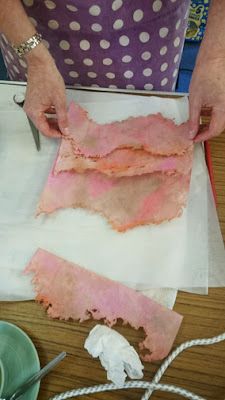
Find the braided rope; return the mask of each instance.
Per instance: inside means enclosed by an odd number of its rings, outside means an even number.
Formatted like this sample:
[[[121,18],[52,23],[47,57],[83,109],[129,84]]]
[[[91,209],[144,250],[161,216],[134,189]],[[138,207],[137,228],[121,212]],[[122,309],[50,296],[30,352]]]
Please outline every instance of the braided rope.
[[[74,397],[90,394],[102,392],[109,391],[124,389],[138,388],[141,389],[160,390],[161,391],[174,393],[184,397],[191,400],[205,400],[205,399],[191,392],[176,386],[172,385],[158,384],[141,381],[128,381],[123,386],[119,387],[113,384],[108,384],[95,386],[84,388],[77,389],[65,392],[55,396],[49,400],[63,400]]]
[[[202,339],[196,339],[188,341],[183,343],[174,350],[165,360],[155,375],[152,381],[152,383],[158,383],[165,372],[166,370],[172,362],[180,353],[189,348],[195,346],[204,346],[221,342],[221,341],[225,340],[225,333],[223,333],[219,335],[212,338]],[[148,400],[154,390],[148,389],[144,394],[141,399],[142,400]]]
[[[225,340],[225,332],[219,335],[212,338],[202,339],[195,339],[184,343],[177,347],[165,360],[153,378],[152,382],[136,381],[130,381],[126,382],[123,386],[119,387],[113,384],[109,384],[99,385],[83,388],[73,390],[62,393],[51,398],[50,400],[63,400],[74,397],[78,397],[78,396],[96,393],[108,391],[112,391],[122,389],[133,389],[131,388],[147,389],[143,396],[141,400],[148,400],[154,390],[158,390],[177,394],[191,400],[207,400],[190,391],[186,390],[174,385],[167,385],[158,383],[166,370],[175,358],[183,351],[191,347],[196,346],[204,346],[221,342],[221,341]]]

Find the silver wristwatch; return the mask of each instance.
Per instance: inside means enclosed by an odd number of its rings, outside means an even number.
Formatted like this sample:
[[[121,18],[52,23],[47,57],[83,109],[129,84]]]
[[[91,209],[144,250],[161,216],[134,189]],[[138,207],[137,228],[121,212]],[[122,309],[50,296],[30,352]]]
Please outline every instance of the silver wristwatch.
[[[42,40],[42,36],[40,33],[36,33],[30,38],[26,41],[22,43],[18,46],[12,45],[13,48],[19,57],[22,57],[31,50],[35,48]]]

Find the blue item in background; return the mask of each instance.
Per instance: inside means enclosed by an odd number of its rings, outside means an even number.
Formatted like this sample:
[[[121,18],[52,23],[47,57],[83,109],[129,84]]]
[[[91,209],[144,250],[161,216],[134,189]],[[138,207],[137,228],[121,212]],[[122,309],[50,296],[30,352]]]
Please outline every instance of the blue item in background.
[[[1,50],[0,51],[0,80],[8,80],[7,71],[2,57]]]
[[[190,42],[186,41],[184,47],[183,53],[180,66],[177,84],[176,88],[176,92],[188,92],[189,90],[189,86],[195,64],[196,59],[199,49],[200,43]]]

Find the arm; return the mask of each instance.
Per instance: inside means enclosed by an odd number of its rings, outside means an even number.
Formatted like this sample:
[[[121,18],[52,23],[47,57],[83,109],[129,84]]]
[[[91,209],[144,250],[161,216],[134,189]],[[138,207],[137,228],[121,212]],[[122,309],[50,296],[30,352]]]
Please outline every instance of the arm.
[[[212,0],[210,9],[208,19],[205,35],[200,48],[192,78],[190,88],[190,122],[191,138],[196,137],[194,141],[204,141],[221,133],[225,128],[225,0]],[[209,128],[204,132],[196,136],[199,127],[199,120],[202,106],[206,106],[212,108],[212,114]]]
[[[66,96],[64,82],[57,68],[53,59],[44,44],[41,43],[24,56],[27,62],[28,70],[27,88],[24,108],[26,112],[33,121],[37,128],[43,133],[49,136],[59,136],[60,134],[57,129],[50,125],[45,115],[45,111],[53,106],[56,112],[59,129],[64,132],[67,126],[66,101]],[[0,31],[4,33],[8,40],[13,44],[18,45],[25,41],[37,32],[25,12],[20,0],[0,0]]]

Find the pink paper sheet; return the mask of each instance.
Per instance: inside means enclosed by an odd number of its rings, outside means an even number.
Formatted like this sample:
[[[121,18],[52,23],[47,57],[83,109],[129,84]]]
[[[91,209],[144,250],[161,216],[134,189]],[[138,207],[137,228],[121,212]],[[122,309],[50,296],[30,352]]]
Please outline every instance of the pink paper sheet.
[[[103,320],[107,325],[112,326],[116,323],[118,319],[122,319],[125,324],[129,324],[136,329],[143,328],[146,335],[145,340],[139,344],[141,355],[143,360],[148,361],[159,360],[167,356],[171,348],[183,318],[175,312],[169,310],[141,294],[119,283],[103,277],[60,258],[44,250],[39,249],[32,258],[26,269],[26,273],[33,272],[34,274],[33,281],[37,295],[36,300],[42,303],[47,310],[48,315],[53,318],[58,318],[67,320],[71,318],[81,322],[92,318],[96,320]]]
[[[181,215],[183,208],[186,204],[190,178],[190,173],[187,175],[175,175],[168,176],[162,173],[146,174],[139,176],[116,178],[110,178],[98,172],[89,172],[82,174],[71,172],[64,172],[54,176],[53,170],[49,176],[45,187],[40,199],[38,207],[37,214],[46,213],[51,213],[61,208],[82,208],[97,212],[104,216],[117,231],[124,231],[135,226],[147,224],[158,224],[164,221],[168,221]]]
[[[67,171],[72,171],[80,173],[84,173],[88,170],[95,170],[103,173],[109,176],[119,177],[126,176],[141,175],[147,173],[162,172],[168,174],[180,173],[181,174],[187,174],[190,170],[192,166],[193,151],[192,148],[188,149],[183,155],[161,156],[152,154],[142,150],[122,149],[117,149],[104,157],[98,158],[85,157],[82,155],[74,155],[72,142],[68,140],[62,140],[59,151],[57,162],[54,169],[54,174]]]
[[[69,119],[69,127],[70,133],[69,138],[73,144],[75,154],[82,154],[88,157],[102,157],[110,153],[114,150],[120,148],[124,148],[143,149],[156,155],[167,155],[183,154],[188,148],[192,148],[193,144],[189,137],[189,123],[184,123],[177,126],[172,120],[165,118],[160,114],[130,118],[119,122],[115,122],[108,124],[99,124],[89,119],[86,111],[73,101],[70,105],[68,117]]]

